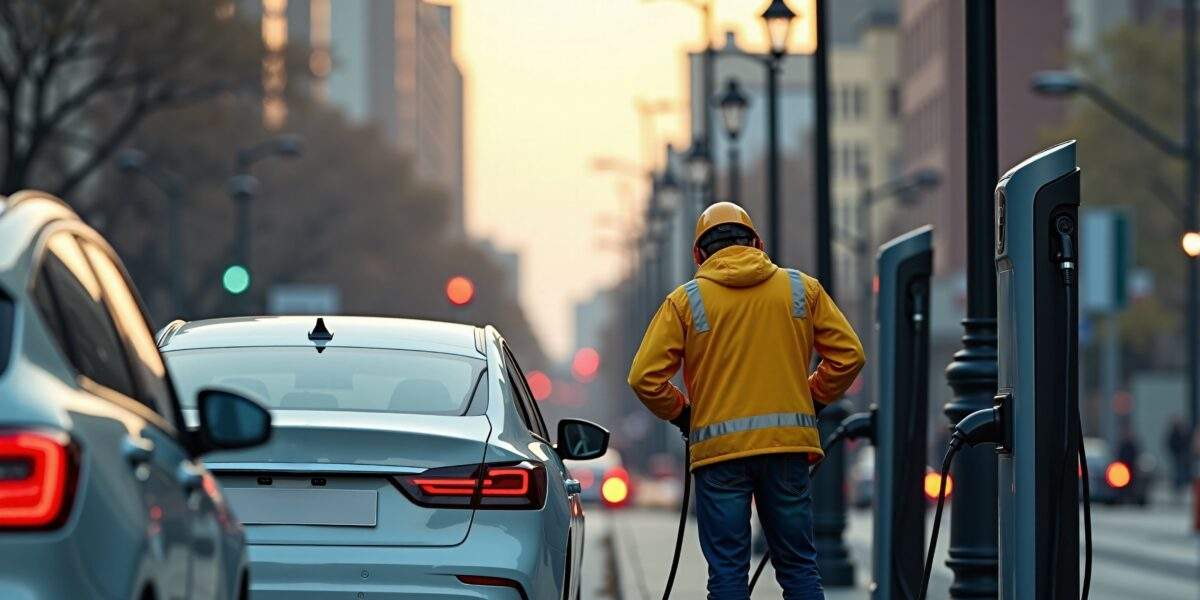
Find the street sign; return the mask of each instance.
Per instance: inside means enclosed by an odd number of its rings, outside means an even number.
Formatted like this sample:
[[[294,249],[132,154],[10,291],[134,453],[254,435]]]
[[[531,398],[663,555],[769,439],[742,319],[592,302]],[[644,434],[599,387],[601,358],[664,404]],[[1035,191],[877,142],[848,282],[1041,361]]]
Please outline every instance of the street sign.
[[[1122,210],[1105,208],[1082,211],[1080,235],[1081,253],[1088,260],[1080,262],[1079,284],[1080,288],[1080,307],[1083,312],[1095,314],[1107,314],[1121,311],[1128,302],[1128,278],[1132,243],[1128,217]]]
[[[268,294],[267,310],[269,314],[284,315],[304,314],[309,315],[325,315],[339,313],[341,309],[340,300],[340,291],[336,286],[325,284],[278,284],[271,287]]]

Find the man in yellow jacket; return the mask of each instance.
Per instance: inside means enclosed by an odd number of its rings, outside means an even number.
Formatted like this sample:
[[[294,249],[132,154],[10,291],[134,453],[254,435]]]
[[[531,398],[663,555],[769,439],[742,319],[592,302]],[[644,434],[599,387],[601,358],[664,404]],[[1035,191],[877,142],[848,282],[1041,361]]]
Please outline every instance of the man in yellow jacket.
[[[701,546],[709,566],[709,599],[748,600],[748,576],[751,554],[750,506],[753,497],[766,535],[776,573],[786,600],[823,599],[813,539],[808,467],[823,456],[816,420],[817,408],[840,398],[866,362],[861,344],[842,313],[816,280],[796,270],[777,267],[763,251],[763,243],[747,213],[734,203],[716,203],[703,212],[696,226],[694,256],[699,267],[696,278],[671,292],[653,318],[631,367],[629,383],[642,402],[658,417],[671,421],[689,436]],[[670,382],[682,365],[687,396]],[[810,376],[808,372],[814,350],[822,360]]]

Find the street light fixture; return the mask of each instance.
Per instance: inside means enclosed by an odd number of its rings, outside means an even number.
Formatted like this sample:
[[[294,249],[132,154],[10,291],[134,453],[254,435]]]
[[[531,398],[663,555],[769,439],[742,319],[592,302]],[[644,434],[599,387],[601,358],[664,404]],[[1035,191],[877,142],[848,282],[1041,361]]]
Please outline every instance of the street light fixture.
[[[711,161],[708,156],[708,147],[707,140],[701,136],[695,139],[685,159],[689,183],[702,190],[700,195],[703,204],[705,199],[703,189],[708,181],[712,166]]]
[[[1069,71],[1042,71],[1034,74],[1031,79],[1031,87],[1036,93],[1048,96],[1064,96],[1076,93],[1083,87],[1083,82],[1077,74]]]
[[[796,14],[787,4],[785,0],[772,0],[771,4],[765,9],[761,16],[764,22],[770,45],[772,55],[777,59],[786,54],[793,22]]]
[[[744,117],[748,101],[742,92],[738,80],[731,77],[727,82],[726,88],[717,103],[720,108],[726,131],[730,141],[728,152],[728,200],[735,203],[740,203],[740,161],[738,139],[744,124]]]
[[[1192,258],[1197,258],[1200,254],[1200,232],[1193,231],[1189,231],[1182,236],[1181,243],[1185,253]]]
[[[658,182],[658,188],[657,192],[660,205],[665,213],[672,213],[682,205],[682,190],[674,174],[672,169],[668,166]]]
[[[729,78],[726,83],[725,91],[718,99],[718,105],[721,111],[726,132],[731,140],[736,140],[743,128],[745,111],[748,105],[748,100],[742,91],[739,81],[735,78]]]

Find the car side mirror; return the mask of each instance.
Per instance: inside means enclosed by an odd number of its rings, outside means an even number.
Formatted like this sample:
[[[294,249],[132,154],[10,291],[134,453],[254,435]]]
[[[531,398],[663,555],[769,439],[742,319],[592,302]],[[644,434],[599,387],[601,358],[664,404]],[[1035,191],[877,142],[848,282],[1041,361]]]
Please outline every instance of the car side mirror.
[[[198,394],[197,402],[199,426],[196,432],[199,454],[214,450],[230,450],[246,448],[259,445],[267,441],[271,434],[271,413],[256,402],[230,391],[215,389],[203,389]]]
[[[604,455],[608,449],[609,437],[609,431],[598,425],[582,419],[567,418],[559,421],[556,450],[562,458],[573,460],[588,460],[598,458]]]

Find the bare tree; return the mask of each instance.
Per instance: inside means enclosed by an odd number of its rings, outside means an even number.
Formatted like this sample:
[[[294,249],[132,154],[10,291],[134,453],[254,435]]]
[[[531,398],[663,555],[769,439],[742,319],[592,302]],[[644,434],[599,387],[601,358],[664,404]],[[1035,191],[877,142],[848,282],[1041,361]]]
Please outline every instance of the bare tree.
[[[6,194],[35,184],[65,197],[78,187],[151,113],[197,102],[222,93],[258,90],[263,55],[261,39],[252,25],[234,20],[231,1],[225,0],[0,0],[0,161],[0,193]]]

